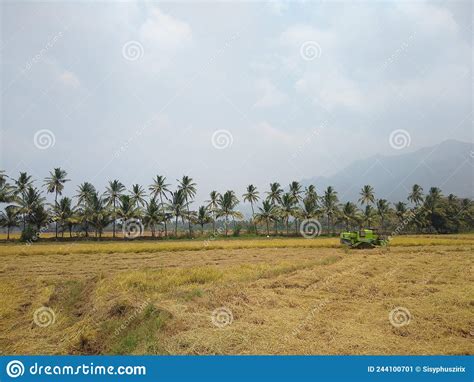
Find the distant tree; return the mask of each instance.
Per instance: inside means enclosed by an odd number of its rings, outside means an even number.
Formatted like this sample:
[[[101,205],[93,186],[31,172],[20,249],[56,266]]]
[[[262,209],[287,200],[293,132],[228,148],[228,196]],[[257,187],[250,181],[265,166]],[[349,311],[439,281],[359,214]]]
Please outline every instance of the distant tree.
[[[257,203],[259,199],[259,193],[254,185],[251,184],[247,186],[246,194],[245,192],[243,195],[243,200],[249,202],[250,202],[252,211],[252,221],[254,224],[255,233],[258,235],[257,225],[255,222],[255,218],[254,203]]]
[[[300,202],[303,198],[302,193],[303,195],[303,192],[302,187],[300,183],[296,181],[292,181],[289,186],[289,192],[293,199],[296,206],[299,205]],[[298,214],[296,213],[297,207],[293,213],[293,214],[295,225],[295,232],[297,235],[298,231],[298,220],[297,218]]]
[[[62,192],[64,188],[64,184],[70,179],[66,179],[68,173],[60,168],[54,168],[54,170],[50,172],[50,176],[45,179],[45,184],[48,193],[55,193],[54,206],[56,208],[58,207],[58,203],[57,199],[58,195],[62,195]],[[59,222],[55,221],[55,238],[58,239],[58,223]]]
[[[155,237],[156,229],[156,225],[161,223],[164,221],[164,217],[163,213],[160,209],[159,205],[157,203],[155,198],[152,198],[147,204],[144,213],[144,220],[145,226],[150,228],[153,237]]]
[[[281,205],[278,210],[278,214],[282,217],[285,223],[287,235],[289,235],[289,217],[295,217],[295,225],[296,223],[296,218],[298,210],[296,206],[296,200],[293,194],[289,193],[284,193],[281,199]]]
[[[269,224],[276,219],[276,215],[277,213],[275,205],[270,201],[268,200],[264,200],[262,206],[263,207],[259,207],[259,211],[256,215],[256,221],[259,222],[264,222],[266,225],[267,237],[269,234]]]
[[[179,189],[172,193],[169,203],[167,205],[167,210],[174,216],[175,220],[175,236],[177,236],[178,222],[179,218],[184,219],[184,217],[188,215],[188,211],[186,198],[183,189]]]
[[[146,196],[146,192],[142,186],[138,184],[133,184],[132,187],[130,191],[130,197],[132,202],[135,206],[136,208],[140,208],[141,206],[145,206],[146,202],[145,198]]]
[[[152,198],[159,198],[160,202],[161,213],[163,214],[163,219],[165,231],[165,237],[169,236],[168,235],[167,230],[167,220],[165,210],[165,204],[162,199],[169,200],[168,194],[172,194],[169,188],[169,184],[166,183],[166,177],[159,175],[157,175],[152,185],[149,186],[149,190],[151,194]]]
[[[217,213],[217,217],[224,217],[225,234],[227,237],[228,231],[228,218],[231,217],[234,219],[237,218],[242,218],[243,216],[239,211],[235,211],[235,208],[239,202],[233,191],[226,191],[222,196],[221,194],[218,200],[219,209]]]
[[[338,210],[337,207],[338,201],[337,192],[330,185],[325,191],[322,197],[322,203],[323,209],[327,217],[328,229],[328,234],[330,234],[333,227],[333,219],[336,214]]]
[[[209,213],[208,209],[204,206],[200,206],[197,213],[196,222],[198,224],[201,226],[201,234],[205,233],[204,232],[204,228],[205,224],[211,223],[213,220]]]
[[[385,224],[384,225],[386,216],[389,212],[390,206],[389,208],[389,203],[384,199],[379,199],[376,204],[377,210],[377,212],[381,220],[381,231],[384,232]]]
[[[125,190],[125,186],[118,180],[109,181],[107,188],[106,186],[105,196],[105,200],[108,205],[112,207],[112,213],[111,215],[113,223],[113,238],[117,237],[116,236],[116,222],[117,216],[116,212],[119,199]]]
[[[341,211],[342,217],[342,219],[345,225],[345,229],[348,230],[350,229],[351,225],[352,222],[356,221],[357,207],[354,203],[350,202],[346,202],[343,207]]]
[[[210,199],[206,201],[207,205],[206,208],[209,210],[213,217],[213,234],[215,234],[215,224],[217,217],[217,212],[219,208],[219,203],[220,194],[216,191],[211,191],[210,194]]]
[[[359,201],[362,206],[364,205],[375,204],[375,200],[374,191],[373,187],[369,185],[364,185],[361,190],[360,192],[360,196]]]
[[[423,202],[423,188],[417,184],[415,184],[412,186],[412,190],[409,195],[407,199],[411,202],[418,206]]]
[[[19,221],[18,210],[15,206],[7,206],[4,211],[0,213],[0,226],[4,228],[7,228],[7,240],[11,239],[10,238],[10,232],[11,228],[20,226],[19,225]]]
[[[181,189],[183,193],[185,199],[187,211],[188,221],[189,236],[192,237],[192,229],[190,215],[191,217],[189,206],[196,194],[196,183],[194,183],[193,179],[188,176],[183,176],[180,182],[178,179],[179,185],[179,189]]]

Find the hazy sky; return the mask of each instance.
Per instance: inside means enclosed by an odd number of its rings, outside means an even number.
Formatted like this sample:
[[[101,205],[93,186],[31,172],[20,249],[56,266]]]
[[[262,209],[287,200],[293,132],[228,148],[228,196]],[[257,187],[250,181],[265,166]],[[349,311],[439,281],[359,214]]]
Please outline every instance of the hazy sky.
[[[2,148],[1,165],[11,176],[25,170],[42,180],[53,167],[65,168],[73,181],[67,184],[65,194],[72,194],[79,182],[91,181],[101,190],[109,179],[119,178],[127,187],[136,182],[147,185],[156,174],[165,174],[172,183],[185,173],[197,180],[201,201],[210,190],[236,189],[239,195],[249,182],[263,187],[274,180],[286,185],[292,180],[332,174],[354,160],[376,154],[401,154],[451,138],[472,142],[472,6],[470,1],[430,2],[415,1],[389,2],[193,2],[150,3],[34,2],[1,4],[1,97]],[[399,149],[390,144],[390,135],[399,130],[406,147]]]

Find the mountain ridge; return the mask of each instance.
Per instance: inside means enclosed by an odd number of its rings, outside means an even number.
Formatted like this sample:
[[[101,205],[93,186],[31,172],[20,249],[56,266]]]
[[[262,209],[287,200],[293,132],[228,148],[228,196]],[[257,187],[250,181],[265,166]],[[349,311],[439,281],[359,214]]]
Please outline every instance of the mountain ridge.
[[[337,192],[340,200],[358,201],[359,193],[363,185],[368,184],[373,186],[377,198],[384,198],[392,202],[405,200],[413,184],[418,183],[426,193],[431,186],[440,187],[445,195],[452,193],[460,197],[473,198],[474,194],[474,143],[450,139],[433,146],[421,148],[409,153],[394,155],[387,155],[377,154],[367,158],[355,161],[330,177],[318,176],[301,180],[302,185],[307,186],[311,184],[315,185],[319,195],[329,186],[333,186]]]

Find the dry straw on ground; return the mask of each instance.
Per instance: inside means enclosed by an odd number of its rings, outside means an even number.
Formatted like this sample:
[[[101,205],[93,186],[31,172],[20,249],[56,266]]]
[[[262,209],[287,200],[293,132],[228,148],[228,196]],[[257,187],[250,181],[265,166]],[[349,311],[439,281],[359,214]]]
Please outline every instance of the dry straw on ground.
[[[80,243],[75,245],[55,244],[34,244],[26,249],[18,244],[1,246],[0,291],[2,298],[0,309],[0,347],[3,354],[327,354],[472,354],[474,293],[472,272],[474,235],[458,235],[439,237],[399,237],[389,249],[349,251],[339,247],[336,239],[296,239],[213,241],[205,248],[201,242]],[[45,328],[34,324],[34,311],[43,305],[55,311],[55,322]],[[408,325],[401,327],[391,325],[388,315],[396,306],[408,309],[412,317]],[[233,322],[223,328],[212,324],[212,311],[222,307],[230,309]]]

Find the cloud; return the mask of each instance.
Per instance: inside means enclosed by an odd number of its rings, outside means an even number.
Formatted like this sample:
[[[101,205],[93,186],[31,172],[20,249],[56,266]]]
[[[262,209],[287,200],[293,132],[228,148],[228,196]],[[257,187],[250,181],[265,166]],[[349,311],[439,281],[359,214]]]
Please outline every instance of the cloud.
[[[64,85],[68,87],[74,88],[78,88],[81,84],[78,78],[73,72],[69,71],[63,71],[59,76],[59,81]]]
[[[257,82],[257,88],[259,92],[264,94],[258,99],[254,106],[259,108],[263,108],[277,106],[284,104],[288,100],[288,96],[277,88],[269,79],[263,79]]]
[[[174,50],[187,43],[192,40],[192,34],[191,27],[185,22],[163,12],[158,8],[154,7],[149,16],[140,28],[139,33],[141,40],[147,43],[152,50],[156,46],[160,49]]]

